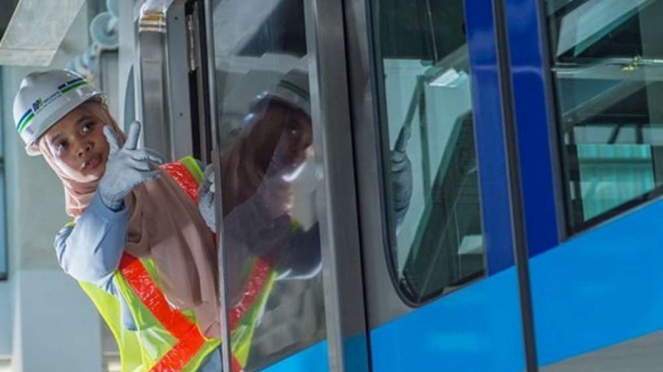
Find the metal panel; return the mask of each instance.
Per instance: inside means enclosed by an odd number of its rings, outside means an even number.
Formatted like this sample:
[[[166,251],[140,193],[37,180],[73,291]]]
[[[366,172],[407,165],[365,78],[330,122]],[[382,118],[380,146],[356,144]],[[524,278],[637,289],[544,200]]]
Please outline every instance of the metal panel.
[[[178,159],[193,154],[192,123],[189,78],[189,43],[187,21],[185,13],[185,1],[175,1],[168,10],[167,15],[167,65],[166,76],[168,80],[168,103],[167,107],[170,127],[171,148],[173,159]]]
[[[379,152],[379,135],[377,131],[378,105],[374,78],[381,75],[374,71],[374,66],[378,66],[374,60],[373,48],[379,46],[373,44],[375,35],[367,14],[368,0],[346,0],[344,5],[346,21],[347,33],[355,36],[347,39],[347,51],[350,82],[349,86],[352,99],[352,126],[356,162],[361,230],[361,239],[364,276],[367,288],[366,295],[369,328],[373,329],[389,321],[410,311],[396,291],[389,270],[390,263],[384,247],[388,246],[385,225],[385,209],[382,187],[382,173]]]
[[[352,129],[350,123],[350,108],[348,98],[348,79],[346,62],[345,31],[343,25],[343,5],[341,0],[316,0],[305,2],[307,41],[309,53],[316,59],[311,65],[311,100],[316,160],[324,176],[319,184],[318,203],[323,261],[323,270],[330,367],[332,371],[369,371],[360,247],[355,186],[354,158],[352,144]]]
[[[206,68],[208,59],[209,52],[205,43],[205,32],[206,24],[204,8],[202,1],[196,1],[190,4],[192,7],[191,14],[188,15],[187,24],[189,31],[189,38],[190,46],[195,54],[190,57],[192,64],[191,68],[194,70],[195,81],[193,84],[197,89],[191,93],[196,97],[192,101],[197,102],[197,107],[192,107],[192,121],[195,127],[192,134],[194,145],[193,151],[196,157],[205,163],[211,163],[211,154],[213,147],[213,142],[212,127],[210,121],[211,110],[207,106],[205,98],[205,94],[209,91]]]
[[[499,58],[500,76],[504,121],[504,133],[508,163],[507,172],[510,182],[509,187],[512,216],[514,247],[518,278],[520,308],[521,312],[526,367],[528,372],[534,372],[538,371],[531,298],[527,237],[525,229],[526,219],[526,212],[523,205],[523,179],[521,163],[522,159],[527,157],[528,153],[520,153],[520,140],[515,118],[515,106],[512,85],[512,67],[509,62],[511,56],[507,41],[507,27],[504,0],[494,0],[493,5],[499,49]]]
[[[212,0],[204,0],[203,6],[204,28],[206,54],[206,59],[200,62],[204,64],[201,69],[207,77],[207,101],[201,100],[202,104],[208,107],[210,123],[212,132],[214,149],[221,149],[221,139],[218,127],[218,119],[216,110],[217,100],[215,68],[213,20],[212,16],[213,12]],[[216,223],[217,245],[220,249],[218,256],[220,303],[220,318],[222,333],[222,343],[220,347],[222,352],[223,371],[232,371],[232,363],[231,336],[230,338],[228,313],[229,304],[227,280],[228,274],[224,266],[224,251],[222,245],[223,228],[221,223]],[[212,159],[214,167],[215,185],[221,185],[221,154],[217,151]],[[215,221],[223,221],[223,198],[218,198],[215,202]]]
[[[6,218],[7,212],[5,188],[5,182],[4,159],[0,171],[0,281],[6,280],[9,275],[9,252],[7,241],[7,227]]]
[[[543,252],[557,245],[563,233],[561,221],[563,210],[561,202],[561,185],[559,178],[555,141],[555,130],[551,120],[549,86],[546,78],[549,74],[543,54],[543,36],[539,16],[540,12],[538,0],[505,0],[507,32],[512,70],[512,81],[515,104],[515,117],[517,128],[518,153],[527,155],[521,157],[520,162],[522,188],[524,203],[527,246],[531,257]]]
[[[131,121],[135,120],[137,114],[136,109],[137,102],[136,83],[134,71],[137,60],[136,39],[136,26],[134,16],[134,0],[117,2],[119,11],[118,18],[119,45],[118,50],[119,59],[118,74],[118,90],[119,94],[118,111],[119,115],[116,118],[121,128],[127,128]]]
[[[638,337],[663,330],[663,319],[660,315],[663,309],[663,273],[660,269],[663,262],[663,252],[660,248],[663,237],[660,222],[663,211],[663,201],[657,200],[601,226],[569,239],[561,245],[530,260],[532,290],[538,352],[540,365],[548,365]],[[622,370],[637,371],[639,355],[629,362],[630,367]]]
[[[479,167],[482,213],[486,242],[488,274],[493,275],[514,265],[513,243],[510,197],[506,145],[502,119],[504,115],[500,86],[497,39],[491,1],[481,0],[465,0],[466,13],[467,31],[471,69],[473,104],[477,149],[479,161]]]
[[[0,281],[7,279],[9,273],[8,260],[7,229],[6,214],[7,216],[5,185],[5,163],[4,158],[5,154],[3,132],[0,132]],[[0,90],[0,113],[3,109],[3,102],[5,102],[2,96],[4,92]],[[0,86],[3,86],[2,72],[2,68],[0,68]],[[0,122],[4,121],[1,118]]]
[[[165,8],[151,9],[145,5],[141,10],[138,34],[138,55],[140,70],[142,113],[144,140],[145,146],[156,150],[166,159],[176,159],[193,153],[191,115],[188,74],[189,70],[188,51],[188,39],[184,3],[177,0]]]
[[[119,62],[118,53],[115,51],[103,51],[99,57],[99,88],[105,93],[108,98],[107,102],[111,115],[115,118],[123,117],[120,114],[118,104],[122,101],[118,89],[120,79],[118,77],[118,68]]]
[[[168,128],[169,118],[167,107],[167,84],[165,75],[167,59],[165,50],[166,38],[166,13],[158,13],[149,18],[142,14],[139,20],[138,50],[140,86],[142,107],[142,115],[138,115],[143,121],[143,142],[146,147],[153,149],[160,153],[167,161],[172,160],[170,141],[170,136]]]

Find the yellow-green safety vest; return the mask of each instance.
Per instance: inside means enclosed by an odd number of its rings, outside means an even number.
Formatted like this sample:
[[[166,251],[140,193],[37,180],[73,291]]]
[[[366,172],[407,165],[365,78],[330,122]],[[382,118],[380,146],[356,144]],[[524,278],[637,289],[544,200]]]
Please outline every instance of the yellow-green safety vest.
[[[124,252],[119,266],[112,279],[116,287],[125,299],[137,326],[135,331],[126,329],[122,323],[119,299],[91,283],[79,281],[80,285],[91,299],[108,325],[116,340],[120,353],[122,372],[195,372],[200,368],[206,357],[220,345],[220,339],[205,337],[200,330],[192,311],[171,309],[159,286],[158,274],[153,260],[149,258],[138,259]],[[245,294],[241,302],[233,307],[229,315],[231,328],[232,360],[233,372],[241,372],[248,360],[252,338],[258,318],[267,301],[276,279],[272,258],[259,258],[250,262],[252,275],[245,287]],[[191,157],[186,157],[177,162],[166,164],[161,168],[172,177],[197,204],[197,192],[203,173],[197,161]]]

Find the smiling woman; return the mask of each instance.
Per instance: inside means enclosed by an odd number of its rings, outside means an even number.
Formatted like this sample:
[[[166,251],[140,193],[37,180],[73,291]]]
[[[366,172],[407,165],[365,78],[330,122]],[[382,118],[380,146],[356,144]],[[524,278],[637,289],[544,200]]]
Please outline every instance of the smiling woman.
[[[126,136],[109,112],[100,93],[80,76],[65,69],[29,74],[23,81],[14,102],[14,116],[17,128],[30,155],[41,155],[62,182],[65,191],[66,213],[75,220],[61,229],[55,240],[56,256],[63,271],[78,281],[116,337],[122,361],[122,371],[133,371],[145,367],[154,370],[185,371],[218,371],[220,364],[218,349],[220,335],[216,248],[212,233],[198,210],[198,187],[202,178],[201,166],[191,157],[158,167],[163,162],[158,155],[139,146],[140,124],[134,121]]]
[[[72,111],[64,117],[44,135],[44,140],[40,141],[41,146],[47,146],[59,168],[64,170],[69,176],[83,182],[100,179],[104,173],[109,151],[109,147],[103,133],[104,124],[99,117],[93,114],[95,103],[88,103]],[[42,147],[42,153],[46,150]]]

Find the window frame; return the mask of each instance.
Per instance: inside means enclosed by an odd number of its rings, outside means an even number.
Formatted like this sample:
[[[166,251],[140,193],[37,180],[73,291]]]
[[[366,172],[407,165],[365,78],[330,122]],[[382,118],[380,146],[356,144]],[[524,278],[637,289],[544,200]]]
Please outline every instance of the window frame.
[[[397,249],[394,214],[392,204],[391,188],[387,184],[390,178],[385,175],[385,171],[390,168],[387,162],[390,152],[389,135],[385,130],[389,121],[387,110],[387,98],[385,82],[384,60],[381,49],[380,18],[377,14],[381,6],[374,0],[369,0],[369,37],[371,41],[371,65],[373,85],[373,90],[376,120],[374,124],[375,128],[376,142],[375,155],[378,159],[378,186],[382,208],[380,212],[381,224],[383,231],[383,254],[385,258],[388,274],[395,292],[403,303],[411,309],[417,309],[484,279],[490,275],[490,254],[486,242],[486,222],[484,218],[484,194],[481,186],[482,182],[479,154],[480,152],[476,123],[474,119],[476,97],[478,93],[474,92],[476,85],[472,80],[472,71],[468,75],[470,82],[471,109],[469,113],[472,117],[473,123],[474,149],[477,160],[477,177],[479,196],[479,212],[482,235],[484,239],[482,255],[483,263],[482,270],[433,291],[417,300],[404,288],[403,275],[397,271],[398,264],[393,250]],[[464,46],[468,52],[468,70],[473,69],[470,54],[470,40],[467,34],[467,23]],[[457,0],[463,5],[463,19],[467,20],[467,5],[465,0]],[[425,87],[422,87],[421,97],[425,97]],[[446,56],[454,55],[456,50]]]
[[[560,226],[560,241],[564,241],[603,225],[642,206],[654,202],[663,195],[663,185],[655,187],[649,191],[639,195],[582,222],[574,224],[572,216],[573,210],[570,201],[570,191],[567,184],[569,170],[566,165],[568,154],[563,150],[564,146],[560,125],[562,121],[561,114],[559,109],[558,90],[552,67],[554,63],[554,56],[552,52],[551,45],[553,38],[547,12],[547,2],[552,0],[537,0],[541,11],[539,12],[542,37],[542,49],[543,65],[545,72],[544,77],[549,117],[551,152],[554,164],[554,171],[555,187],[557,191],[557,202],[559,214],[558,219]]]

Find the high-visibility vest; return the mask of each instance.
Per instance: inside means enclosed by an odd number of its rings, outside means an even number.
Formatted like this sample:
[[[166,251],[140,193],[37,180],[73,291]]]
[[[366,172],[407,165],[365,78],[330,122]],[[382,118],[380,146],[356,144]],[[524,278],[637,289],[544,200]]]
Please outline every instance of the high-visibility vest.
[[[136,331],[126,330],[122,323],[119,299],[91,283],[79,281],[80,285],[91,299],[108,325],[116,340],[120,353],[122,372],[195,372],[200,368],[206,357],[220,345],[220,339],[206,338],[199,329],[193,311],[172,309],[158,285],[158,274],[154,261],[149,258],[138,259],[125,252],[112,279],[120,294],[125,298],[137,327]],[[248,360],[251,342],[258,319],[265,305],[276,279],[273,260],[268,257],[254,259],[250,264],[252,273],[245,287],[244,295],[240,303],[232,308],[229,315],[231,328],[232,360],[233,372],[242,371]],[[197,192],[203,173],[195,159],[187,157],[177,162],[166,164],[161,168],[178,183],[197,205]]]

